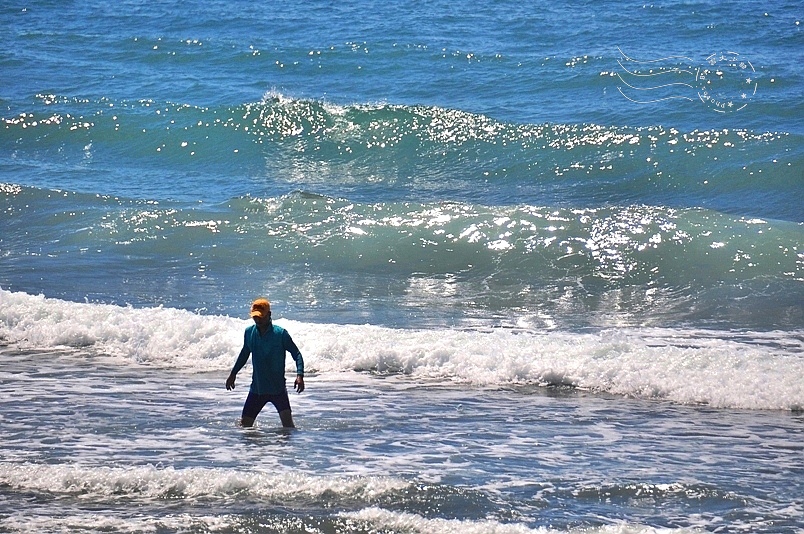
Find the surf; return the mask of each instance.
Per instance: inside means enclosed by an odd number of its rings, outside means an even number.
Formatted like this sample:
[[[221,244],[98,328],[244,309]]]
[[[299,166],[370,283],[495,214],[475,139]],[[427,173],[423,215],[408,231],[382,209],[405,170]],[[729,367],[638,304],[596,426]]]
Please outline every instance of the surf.
[[[359,201],[380,195],[391,202],[415,197],[508,205],[525,202],[564,207],[586,208],[610,203],[629,204],[637,201],[674,207],[701,207],[748,216],[804,221],[800,205],[789,202],[791,192],[802,187],[794,172],[803,158],[801,136],[782,131],[766,132],[725,128],[687,131],[660,125],[634,127],[591,123],[517,123],[459,109],[425,105],[379,102],[338,103],[320,99],[296,98],[271,90],[259,101],[210,106],[148,100],[89,100],[53,95],[39,95],[40,104],[2,118],[0,138],[12,163],[38,169],[55,161],[79,171],[111,170],[122,165],[138,171],[103,187],[95,177],[74,173],[70,183],[84,185],[83,191],[116,196],[131,191],[152,194],[151,200],[182,199],[226,200],[212,191],[237,196],[257,187],[272,196],[296,189],[334,196],[346,194]],[[47,174],[36,183],[64,189],[67,184]],[[757,193],[764,199],[760,205],[744,201]],[[733,163],[736,153],[741,163]]]
[[[275,322],[289,330],[303,353],[310,374],[366,373],[370,375],[398,375],[417,383],[436,381],[458,382],[473,387],[493,387],[499,384],[546,387],[569,387],[627,397],[665,400],[688,405],[706,405],[715,408],[799,411],[804,407],[804,389],[799,378],[804,372],[802,331],[720,333],[695,329],[641,328],[604,329],[591,332],[540,331],[507,329],[405,329],[376,326],[310,323],[280,317]],[[5,344],[26,349],[65,347],[88,350],[100,357],[111,358],[124,365],[143,365],[181,373],[228,372],[242,344],[242,332],[249,321],[227,316],[209,316],[178,309],[121,307],[112,305],[75,303],[0,290],[0,336]]]

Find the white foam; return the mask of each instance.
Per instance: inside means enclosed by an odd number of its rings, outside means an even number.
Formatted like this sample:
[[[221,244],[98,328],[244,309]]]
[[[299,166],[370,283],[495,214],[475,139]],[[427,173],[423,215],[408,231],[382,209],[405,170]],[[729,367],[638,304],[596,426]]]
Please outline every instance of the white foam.
[[[59,532],[130,532],[135,533],[168,531],[175,532],[214,532],[234,530],[238,522],[235,516],[227,515],[219,516],[180,514],[167,514],[155,517],[141,515],[130,517],[107,510],[102,513],[83,513],[66,515],[62,511],[58,516],[50,515],[36,515],[30,510],[14,513],[4,518],[4,527],[10,532],[26,533]]]
[[[255,499],[274,501],[284,501],[289,499],[320,500],[325,497],[330,501],[358,499],[373,499],[385,494],[411,487],[410,483],[398,478],[375,476],[311,476],[298,471],[276,472],[245,471],[217,468],[197,468],[179,469],[150,466],[110,467],[89,467],[69,464],[61,465],[26,463],[22,464],[0,463],[0,484],[19,491],[69,495],[91,500],[117,500],[122,496],[146,500],[168,499],[175,498],[185,500],[246,495]]]
[[[428,518],[415,514],[389,511],[381,508],[371,507],[356,512],[342,513],[341,517],[369,524],[381,531],[420,533],[459,534],[523,534],[568,532],[544,527],[531,528],[521,523],[504,523],[494,520],[482,520],[478,521]],[[704,532],[703,530],[686,528],[658,528],[624,523],[596,527],[586,527],[568,530],[570,533],[601,534],[631,534],[690,533]]]
[[[27,348],[77,347],[90,348],[105,355],[118,357],[134,363],[147,363],[169,367],[175,366],[204,371],[232,367],[232,350],[237,351],[242,344],[242,331],[247,322],[228,317],[206,317],[186,311],[161,307],[142,309],[110,305],[77,303],[7,291],[0,289],[0,339]]]
[[[4,525],[9,531],[38,533],[45,531],[121,532],[196,531],[212,532],[247,529],[241,517],[231,514],[216,515],[192,514],[165,514],[154,517],[141,514],[131,516],[109,511],[102,513],[82,513],[66,515],[35,515],[29,511],[22,513],[11,514],[4,519]],[[379,530],[394,532],[437,534],[546,534],[554,533],[601,534],[667,534],[704,533],[705,529],[681,528],[657,528],[625,523],[595,527],[584,527],[567,531],[542,527],[530,528],[520,523],[503,523],[493,520],[459,520],[428,518],[415,514],[388,511],[380,508],[371,507],[354,512],[341,513],[337,515],[350,530],[358,523],[370,525]]]
[[[313,324],[280,319],[275,322],[288,328],[303,353],[308,373],[335,373],[350,371],[403,374],[419,379],[445,380],[481,386],[503,386],[521,384],[564,385],[628,396],[666,399],[674,402],[728,408],[798,410],[804,408],[804,332],[738,333],[678,329],[634,328],[585,333],[552,331],[545,333],[520,332],[512,330],[476,331],[449,329],[414,330],[362,325]],[[242,332],[248,321],[222,316],[203,316],[181,310],[162,308],[139,309],[108,305],[75,303],[0,290],[0,339],[27,348],[50,348],[59,346],[90,347],[95,352],[118,357],[131,363],[145,364],[185,371],[218,371],[230,368],[242,344]]]

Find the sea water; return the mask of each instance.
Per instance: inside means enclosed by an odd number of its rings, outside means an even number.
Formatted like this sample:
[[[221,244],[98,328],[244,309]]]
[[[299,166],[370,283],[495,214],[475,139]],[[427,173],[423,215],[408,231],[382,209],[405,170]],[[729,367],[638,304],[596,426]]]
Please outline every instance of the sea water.
[[[126,2],[4,4],[0,9],[0,368],[0,532],[801,532],[804,528],[804,117],[801,10],[795,3],[488,3],[364,4],[207,2],[202,5]],[[236,424],[251,376],[248,365],[231,393],[223,385],[242,343],[250,301],[258,295],[272,299],[275,321],[289,331],[305,357],[307,390],[290,396],[297,430],[283,430],[269,405],[250,430]]]

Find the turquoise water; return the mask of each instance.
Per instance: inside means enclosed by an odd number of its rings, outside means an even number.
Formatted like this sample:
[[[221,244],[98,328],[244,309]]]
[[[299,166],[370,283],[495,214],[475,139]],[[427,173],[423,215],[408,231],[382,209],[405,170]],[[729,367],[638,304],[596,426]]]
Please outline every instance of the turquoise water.
[[[208,2],[197,6],[133,2],[68,5],[40,2],[0,7],[0,291],[2,462],[0,466],[0,530],[354,532],[551,531],[651,532],[655,529],[796,532],[802,528],[800,452],[804,377],[804,126],[801,10],[792,3],[623,3],[365,4]],[[227,393],[221,385],[239,350],[248,303],[265,294],[306,357],[309,390],[291,399],[299,431],[287,435],[274,429],[274,413],[262,413],[254,433],[235,427],[244,392]],[[41,420],[22,417],[32,405]]]

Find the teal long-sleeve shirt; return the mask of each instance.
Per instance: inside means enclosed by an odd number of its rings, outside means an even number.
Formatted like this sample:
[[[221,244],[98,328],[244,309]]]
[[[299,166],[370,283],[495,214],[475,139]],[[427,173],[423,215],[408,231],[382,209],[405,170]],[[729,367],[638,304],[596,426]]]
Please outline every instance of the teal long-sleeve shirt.
[[[286,352],[290,353],[296,364],[297,374],[303,376],[304,372],[304,363],[301,353],[286,330],[281,327],[272,324],[262,335],[256,325],[251,325],[245,330],[243,347],[232,370],[232,374],[237,374],[246,363],[251,354],[253,371],[250,391],[256,394],[279,394],[286,390],[285,377],[285,366]]]

